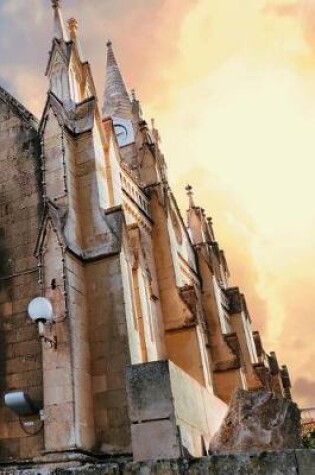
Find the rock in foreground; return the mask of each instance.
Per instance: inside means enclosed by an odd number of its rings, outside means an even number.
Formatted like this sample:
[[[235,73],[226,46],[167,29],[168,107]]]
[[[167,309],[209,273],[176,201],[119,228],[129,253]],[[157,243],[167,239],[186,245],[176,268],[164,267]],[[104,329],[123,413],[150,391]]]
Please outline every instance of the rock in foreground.
[[[287,399],[277,398],[270,392],[262,391],[247,391],[239,389],[234,393],[227,416],[225,418],[219,430],[212,440],[210,446],[210,451],[215,452],[271,450],[294,449],[301,447],[301,429],[300,412],[296,404]]]

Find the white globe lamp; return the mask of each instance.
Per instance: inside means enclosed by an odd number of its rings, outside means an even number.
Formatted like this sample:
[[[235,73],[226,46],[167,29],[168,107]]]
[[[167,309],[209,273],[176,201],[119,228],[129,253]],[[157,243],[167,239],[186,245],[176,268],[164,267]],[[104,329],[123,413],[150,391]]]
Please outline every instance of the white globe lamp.
[[[41,297],[37,297],[30,302],[28,306],[28,314],[32,321],[45,323],[48,322],[52,322],[54,314],[53,309],[51,302],[47,298]]]
[[[51,337],[46,334],[45,327],[45,323],[54,323],[54,313],[52,305],[50,300],[44,297],[36,297],[29,303],[27,311],[29,316],[33,322],[37,323],[40,338],[42,338],[45,343],[49,343],[50,348],[57,349],[57,337],[55,336]]]

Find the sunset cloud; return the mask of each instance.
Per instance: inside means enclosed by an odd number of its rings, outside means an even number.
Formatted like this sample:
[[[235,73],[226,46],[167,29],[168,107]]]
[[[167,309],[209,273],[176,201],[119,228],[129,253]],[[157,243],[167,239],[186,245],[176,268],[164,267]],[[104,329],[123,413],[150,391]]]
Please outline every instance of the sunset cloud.
[[[310,402],[312,402],[312,399],[306,399],[305,396],[307,394],[315,394],[315,382],[312,380],[301,377],[302,378],[298,378],[295,382],[295,393],[298,398],[303,401],[305,401],[305,406],[307,409],[309,401]]]
[[[276,2],[268,2],[265,6],[265,12],[269,13],[273,13],[280,16],[296,16],[300,11],[300,3],[298,2],[290,2],[286,3],[280,2],[282,3]]]

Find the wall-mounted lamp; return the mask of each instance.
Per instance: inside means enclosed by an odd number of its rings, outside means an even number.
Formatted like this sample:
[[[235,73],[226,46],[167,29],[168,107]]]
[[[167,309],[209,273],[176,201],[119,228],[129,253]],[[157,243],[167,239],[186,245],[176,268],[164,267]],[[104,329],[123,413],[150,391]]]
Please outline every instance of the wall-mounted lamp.
[[[19,416],[25,416],[39,413],[39,410],[37,406],[25,392],[21,391],[10,391],[4,395],[4,401],[6,406],[16,414]]]
[[[37,403],[32,400],[24,391],[18,390],[16,391],[10,391],[4,394],[4,402],[5,406],[18,416],[19,422],[24,432],[29,435],[33,436],[39,433],[43,429],[43,424],[42,411]]]
[[[57,349],[57,340],[56,336],[50,337],[47,336],[45,330],[45,323],[54,323],[54,314],[52,305],[49,299],[42,297],[37,297],[30,302],[28,306],[28,314],[32,321],[38,324],[39,336],[46,342],[50,343],[51,348]]]

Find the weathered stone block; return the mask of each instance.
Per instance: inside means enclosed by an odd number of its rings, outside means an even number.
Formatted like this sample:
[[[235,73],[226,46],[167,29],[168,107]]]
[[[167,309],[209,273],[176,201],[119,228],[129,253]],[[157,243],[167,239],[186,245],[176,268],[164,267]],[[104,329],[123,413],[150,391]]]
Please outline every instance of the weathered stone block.
[[[308,449],[310,450],[296,450],[295,452],[298,469],[298,474],[301,475],[315,475],[315,450]]]
[[[170,417],[174,414],[174,409],[172,401],[172,393],[170,383],[169,368],[167,360],[151,363],[143,365],[135,365],[127,369],[127,388],[129,411],[129,415],[132,422],[140,422],[146,420],[152,420]]]
[[[270,393],[264,390],[254,391],[247,391],[239,389],[235,393],[230,405],[229,411],[219,430],[211,442],[210,446],[210,450],[216,452],[239,451],[272,450],[293,449],[301,447],[301,433],[300,412],[296,404],[289,400],[275,397]]]
[[[160,420],[143,423],[135,424],[131,426],[133,449],[133,455],[135,460],[156,460],[168,458],[177,458],[181,456],[180,443],[176,427],[172,421],[166,420]]]

